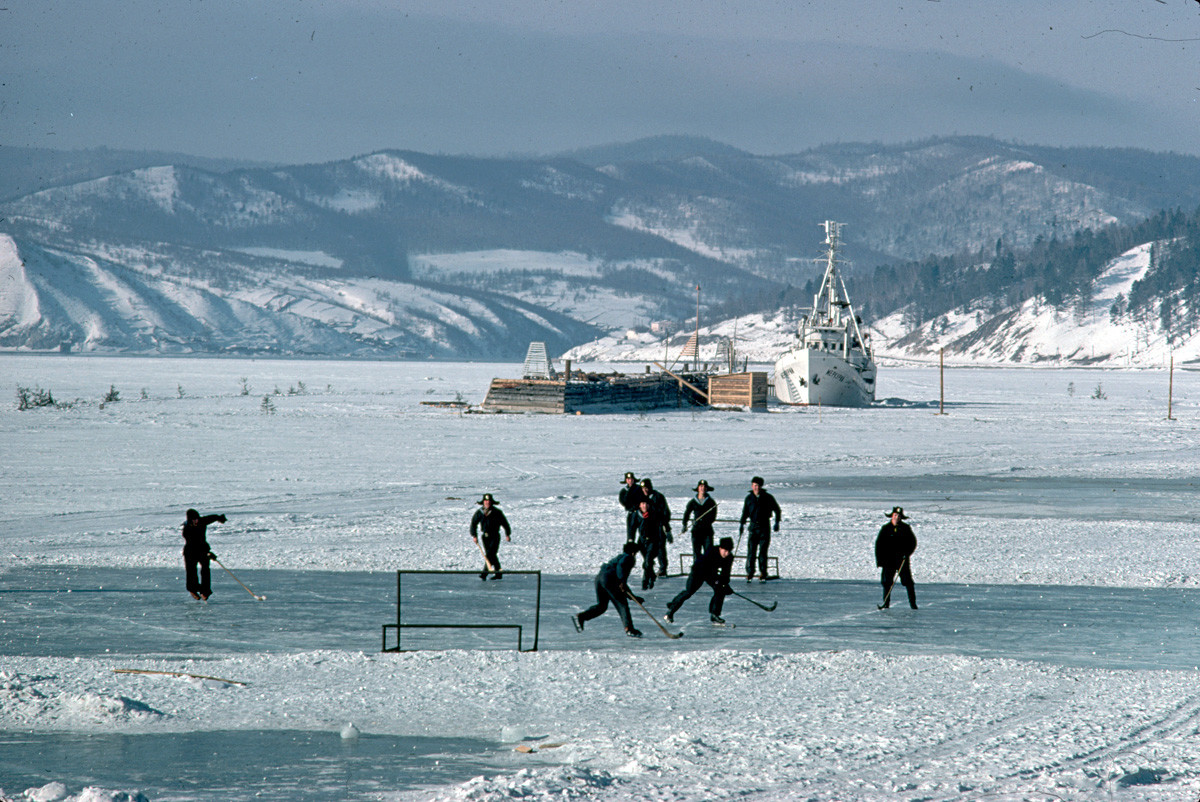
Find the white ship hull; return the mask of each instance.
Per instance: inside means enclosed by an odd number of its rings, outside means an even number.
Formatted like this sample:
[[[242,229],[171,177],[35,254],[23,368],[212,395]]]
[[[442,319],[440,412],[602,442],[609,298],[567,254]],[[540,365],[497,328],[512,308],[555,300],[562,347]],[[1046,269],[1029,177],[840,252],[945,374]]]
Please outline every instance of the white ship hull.
[[[775,364],[775,394],[780,403],[799,405],[814,405],[838,407],[862,407],[871,405],[875,399],[876,368],[873,361],[859,353],[852,353],[851,360],[861,356],[860,365],[842,358],[841,354],[812,348],[797,348],[783,354]]]

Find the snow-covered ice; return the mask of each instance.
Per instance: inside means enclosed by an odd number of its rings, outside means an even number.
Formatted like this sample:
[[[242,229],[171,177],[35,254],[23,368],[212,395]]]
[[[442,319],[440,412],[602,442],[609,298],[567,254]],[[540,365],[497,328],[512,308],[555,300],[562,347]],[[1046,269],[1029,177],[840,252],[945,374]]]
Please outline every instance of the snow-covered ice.
[[[882,370],[878,406],[864,410],[782,409],[767,413],[673,411],[603,416],[464,415],[418,402],[482,398],[491,375],[516,375],[518,365],[51,357],[0,356],[0,568],[0,797],[27,799],[494,799],[541,796],[594,799],[1194,799],[1200,791],[1200,636],[1200,538],[1196,531],[1198,375],[1175,373],[1173,419],[1168,421],[1166,371],[953,369],[946,373],[946,415],[938,415],[938,372],[914,367]],[[678,515],[698,478],[715,485],[723,519],[735,518],[751,474],[764,475],[786,516],[773,545],[783,580],[734,588],[781,604],[771,615],[731,598],[725,608],[737,630],[708,627],[703,590],[681,610],[682,641],[666,641],[638,609],[647,638],[629,642],[611,613],[575,634],[565,613],[591,601],[591,575],[624,538],[616,494],[625,469],[653,477]],[[480,492],[493,492],[515,528],[500,552],[506,569],[542,570],[545,584],[539,651],[519,653],[498,641],[442,651],[379,654],[380,625],[395,619],[395,568],[479,569],[480,556],[465,531]],[[907,508],[921,544],[913,563],[922,610],[875,611],[879,590],[869,546],[892,504]],[[257,602],[215,564],[213,601],[201,606],[182,591],[179,524],[186,507],[229,515],[208,534],[220,560],[269,601]],[[438,598],[448,617],[486,610],[487,595],[521,598],[524,576],[411,586],[411,605]],[[16,410],[16,386],[48,388],[65,407]],[[646,595],[655,612],[681,584],[675,577]],[[121,400],[100,403],[112,386]]]

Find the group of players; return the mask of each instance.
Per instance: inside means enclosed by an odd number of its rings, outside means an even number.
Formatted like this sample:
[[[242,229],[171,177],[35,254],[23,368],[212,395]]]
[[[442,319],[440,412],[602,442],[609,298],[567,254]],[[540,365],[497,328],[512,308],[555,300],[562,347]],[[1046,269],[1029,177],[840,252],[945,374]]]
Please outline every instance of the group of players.
[[[626,512],[626,540],[621,553],[604,564],[594,579],[597,603],[571,617],[576,630],[582,632],[586,622],[605,613],[610,604],[615,607],[629,636],[640,637],[642,633],[634,626],[628,603],[629,598],[641,604],[645,601],[630,590],[629,581],[640,553],[643,562],[642,591],[652,589],[657,578],[668,574],[667,544],[674,542],[669,503],[648,478],[638,480],[633,472],[625,472],[618,500]],[[693,562],[684,587],[667,605],[665,620],[673,623],[676,612],[706,583],[714,592],[709,605],[710,621],[718,626],[726,623],[721,615],[725,597],[733,592],[729,586],[736,547],[732,537],[723,537],[714,544],[714,528],[718,506],[711,494],[714,488],[703,478],[695,487],[683,513],[681,535],[690,528]],[[739,541],[747,532],[746,581],[754,581],[756,567],[760,583],[768,578],[768,555],[772,532],[779,532],[782,510],[773,495],[765,490],[764,478],[755,475],[743,503],[739,524]],[[897,578],[905,586],[911,608],[917,609],[910,559],[918,543],[901,506],[893,508],[875,540],[875,562],[880,569],[884,597],[879,609],[889,607],[892,586]],[[206,601],[211,592],[208,561],[215,558],[205,538],[208,524],[226,521],[224,514],[203,516],[189,508],[182,531],[187,590],[195,598]],[[470,533],[486,561],[480,579],[501,579],[503,574],[498,552],[501,534],[511,542],[511,526],[491,493],[484,493],[470,522]]]

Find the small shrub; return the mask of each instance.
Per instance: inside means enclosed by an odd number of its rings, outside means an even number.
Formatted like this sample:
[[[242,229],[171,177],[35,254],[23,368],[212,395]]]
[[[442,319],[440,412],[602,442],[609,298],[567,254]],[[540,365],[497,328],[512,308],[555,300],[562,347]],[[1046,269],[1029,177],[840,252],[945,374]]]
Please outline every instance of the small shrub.
[[[1068,395],[1073,397],[1076,389],[1073,381],[1068,383],[1067,389]]]
[[[149,400],[149,394],[147,388],[141,388],[141,400]]]
[[[263,413],[268,414],[274,414],[276,410],[274,403],[270,395],[264,395],[260,407]]]
[[[120,393],[115,389],[115,385],[110,385],[110,389],[103,398],[103,403],[110,403],[120,401]]]
[[[1107,398],[1105,392],[1103,391],[1101,383],[1098,382],[1096,387],[1091,396],[1091,398],[1098,400],[1103,400]]]
[[[241,395],[246,396],[250,395],[250,389],[247,377],[242,377],[240,380],[242,386],[241,389]]]
[[[18,410],[26,410],[39,407],[54,406],[56,405],[50,390],[43,390],[39,387],[30,388],[18,386],[16,392]]]
[[[177,386],[177,392],[179,398],[184,398],[185,394],[181,384]]]

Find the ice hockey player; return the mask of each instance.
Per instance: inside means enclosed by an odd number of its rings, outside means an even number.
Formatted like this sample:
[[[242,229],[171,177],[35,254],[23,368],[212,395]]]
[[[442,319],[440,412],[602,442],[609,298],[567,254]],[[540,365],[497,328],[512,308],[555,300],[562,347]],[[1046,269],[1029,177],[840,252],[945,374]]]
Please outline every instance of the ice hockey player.
[[[621,554],[604,564],[596,576],[594,582],[597,601],[595,605],[571,617],[577,631],[582,632],[586,622],[601,615],[607,611],[610,602],[614,605],[622,621],[627,635],[639,639],[643,634],[634,627],[627,599],[632,598],[640,603],[645,600],[631,593],[628,586],[628,578],[636,563],[637,545],[628,541],[624,546]]]
[[[496,506],[492,493],[485,493],[477,504],[482,506],[473,516],[470,525],[471,538],[478,544],[481,532],[486,565],[480,575],[481,580],[487,580],[490,567],[494,572],[492,579],[502,579],[502,570],[498,555],[498,549],[500,541],[500,530],[504,530],[506,541],[511,542],[511,527],[502,510]]]
[[[774,515],[773,531],[778,532],[782,515],[781,510],[775,498],[764,489],[764,480],[756,475],[751,481],[751,489],[744,502],[740,520],[739,535],[743,533],[749,522],[749,534],[747,550],[747,583],[754,578],[756,556],[760,582],[767,580],[768,551],[771,539],[771,519]]]
[[[632,542],[636,540],[637,523],[636,516],[640,502],[645,496],[633,472],[625,472],[623,486],[619,494],[619,501],[626,511],[626,526],[627,542]]]
[[[640,502],[637,516],[637,538],[636,545],[643,557],[643,571],[642,590],[652,589],[659,573],[665,573],[665,568],[656,573],[655,564],[665,562],[662,556],[665,552],[665,536],[660,517],[647,498]]]
[[[721,615],[724,599],[731,591],[729,584],[733,558],[734,543],[731,537],[723,537],[716,546],[709,547],[705,552],[693,565],[689,574],[685,588],[667,604],[666,622],[673,623],[675,614],[682,606],[703,584],[708,583],[713,589],[713,596],[709,606],[710,620],[715,624],[725,624]]]
[[[659,520],[662,532],[660,539],[661,547],[656,554],[657,564],[657,575],[665,577],[668,573],[668,558],[666,544],[673,543],[673,539],[670,522],[672,514],[665,496],[653,489],[652,481],[648,478],[643,478],[640,484],[651,509]]]
[[[682,529],[687,530],[690,519],[693,561],[693,565],[699,561],[713,545],[713,523],[717,517],[717,504],[710,495],[714,488],[702,479],[694,489],[696,496],[687,503],[682,521]]]
[[[911,526],[904,522],[907,518],[902,507],[895,506],[890,513],[885,513],[890,519],[880,530],[875,543],[875,556],[876,564],[881,570],[881,583],[883,587],[883,602],[879,605],[881,609],[890,607],[890,597],[893,584],[898,573],[901,583],[906,588],[911,609],[918,609],[915,597],[915,589],[911,573],[911,557],[917,546],[917,540]]]
[[[211,596],[210,571],[210,560],[215,558],[206,539],[206,527],[214,522],[225,523],[228,518],[223,514],[201,516],[196,509],[187,509],[185,515],[185,521],[182,527],[182,536],[184,540],[183,555],[185,564],[186,588],[194,599],[206,601]]]

